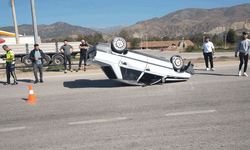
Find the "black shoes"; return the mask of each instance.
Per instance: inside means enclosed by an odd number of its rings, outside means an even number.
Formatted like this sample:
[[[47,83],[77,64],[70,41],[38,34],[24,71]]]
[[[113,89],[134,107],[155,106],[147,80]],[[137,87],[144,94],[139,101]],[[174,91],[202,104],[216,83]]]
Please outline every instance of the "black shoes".
[[[80,71],[80,68],[79,68],[75,70],[77,71],[76,72]]]
[[[18,82],[15,82],[12,84],[11,85],[18,85]],[[9,85],[11,84],[9,83],[7,82],[2,85]]]
[[[15,82],[11,85],[18,85],[18,82]]]
[[[86,67],[84,67],[84,71],[86,71]]]
[[[35,83],[33,84],[35,84],[39,83],[39,81],[37,80],[33,82]],[[44,82],[43,80],[40,80],[40,84],[41,83],[45,83]]]

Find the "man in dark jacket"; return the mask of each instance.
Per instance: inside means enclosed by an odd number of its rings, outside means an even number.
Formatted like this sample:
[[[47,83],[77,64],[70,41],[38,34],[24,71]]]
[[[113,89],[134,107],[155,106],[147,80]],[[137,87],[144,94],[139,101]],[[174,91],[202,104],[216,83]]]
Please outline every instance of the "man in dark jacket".
[[[30,59],[32,62],[33,68],[35,79],[34,85],[35,83],[36,85],[39,81],[37,76],[37,72],[39,69],[40,77],[40,83],[43,83],[43,59],[45,59],[45,56],[42,50],[39,49],[39,45],[37,44],[34,45],[34,51],[33,49],[30,53]]]
[[[88,47],[92,47],[92,45],[88,44],[87,41],[85,41],[82,37],[81,42],[80,46],[79,44],[80,53],[80,57],[79,66],[78,70],[76,70],[77,73],[80,69],[82,64],[83,59],[84,61],[84,71],[86,71],[86,62],[87,58],[86,54]]]

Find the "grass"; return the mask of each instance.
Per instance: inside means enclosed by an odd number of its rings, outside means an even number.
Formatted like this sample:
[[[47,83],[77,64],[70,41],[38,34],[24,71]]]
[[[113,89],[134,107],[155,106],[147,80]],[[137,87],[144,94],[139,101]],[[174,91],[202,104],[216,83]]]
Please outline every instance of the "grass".
[[[32,72],[33,70],[33,68],[22,68],[18,70],[21,70],[19,71],[26,72]]]
[[[64,66],[60,65],[62,66],[50,66],[44,71],[57,71],[64,70]]]
[[[77,58],[72,57],[72,61],[79,61],[81,59]]]
[[[224,48],[216,48],[215,51],[218,52],[234,52],[236,48],[237,47],[230,47],[226,49]]]

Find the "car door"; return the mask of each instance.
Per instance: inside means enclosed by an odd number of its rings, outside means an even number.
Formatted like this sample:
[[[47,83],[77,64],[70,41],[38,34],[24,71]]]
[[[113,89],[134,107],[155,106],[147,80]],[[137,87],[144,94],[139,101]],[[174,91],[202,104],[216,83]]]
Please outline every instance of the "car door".
[[[138,82],[139,78],[140,79],[144,72],[146,68],[147,64],[147,59],[148,57],[143,55],[128,51],[126,54],[122,55],[121,60],[119,64],[123,78],[123,80],[128,80],[134,82]]]
[[[148,57],[148,62],[145,71],[143,75],[139,81],[147,84],[153,84],[161,81],[163,79],[161,78],[166,78],[170,70],[172,70],[172,67],[170,63],[166,60],[160,59],[161,58]]]

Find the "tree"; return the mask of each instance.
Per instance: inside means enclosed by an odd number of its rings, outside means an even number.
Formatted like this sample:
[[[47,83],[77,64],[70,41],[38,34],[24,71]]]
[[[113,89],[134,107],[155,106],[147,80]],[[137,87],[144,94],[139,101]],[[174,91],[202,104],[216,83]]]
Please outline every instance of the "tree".
[[[229,29],[229,32],[228,30],[226,41],[229,43],[233,44],[237,42],[237,37],[235,31],[233,29]]]
[[[90,44],[92,45],[97,43],[100,42],[105,42],[103,38],[103,35],[99,33],[94,33],[94,35],[91,35],[93,34],[82,36],[84,35],[77,35],[79,36],[75,39],[78,41],[80,41],[82,38],[86,40],[84,41],[86,41]]]
[[[154,37],[151,38],[152,41],[162,41],[162,38],[154,36]]]
[[[172,39],[173,41],[177,39],[175,37],[171,37],[171,41]]]
[[[169,41],[171,39],[167,36],[164,36],[163,39],[163,41]]]
[[[139,44],[140,43],[140,39],[138,38],[134,38],[132,39],[131,39],[130,43],[130,47],[134,49],[139,47],[138,43]]]
[[[119,36],[123,38],[127,41],[130,41],[130,37],[131,38],[128,32],[127,31],[123,29],[119,34]]]
[[[67,42],[73,42],[74,40],[72,37],[68,36],[65,38],[69,41]]]
[[[84,38],[83,35],[81,35],[79,34],[76,39],[76,41],[81,41],[82,38]]]

